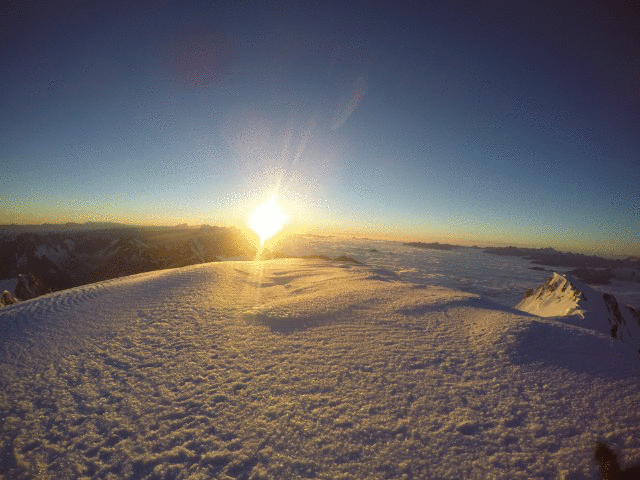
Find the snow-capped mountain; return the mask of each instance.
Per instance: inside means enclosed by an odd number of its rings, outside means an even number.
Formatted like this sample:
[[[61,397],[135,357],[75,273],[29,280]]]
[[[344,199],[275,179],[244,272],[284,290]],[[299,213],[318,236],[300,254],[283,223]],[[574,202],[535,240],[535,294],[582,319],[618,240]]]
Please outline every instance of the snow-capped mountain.
[[[54,242],[50,243],[45,242],[38,245],[37,246],[34,253],[38,258],[46,257],[55,264],[60,265],[64,263],[72,254],[75,244],[74,240],[66,239],[59,243]]]
[[[640,351],[640,311],[630,306],[621,306],[613,295],[599,292],[580,281],[554,272],[552,277],[543,285],[537,289],[527,291],[516,307],[519,310],[543,317],[563,317],[563,322],[600,332],[615,338]]]

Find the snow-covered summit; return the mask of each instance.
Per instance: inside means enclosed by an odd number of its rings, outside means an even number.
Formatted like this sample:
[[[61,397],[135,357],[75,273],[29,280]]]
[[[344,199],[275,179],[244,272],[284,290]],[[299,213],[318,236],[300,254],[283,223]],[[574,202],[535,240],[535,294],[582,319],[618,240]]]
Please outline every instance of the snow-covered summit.
[[[640,350],[640,312],[629,306],[621,306],[613,295],[599,292],[580,281],[568,276],[564,276],[554,272],[552,276],[546,283],[535,290],[528,290],[515,308],[542,317],[565,317],[562,321],[605,334],[622,341],[636,350]]]
[[[478,294],[423,282],[408,282],[395,270],[334,260],[285,258],[270,261],[220,262],[142,273],[68,289],[0,308],[0,480],[111,478],[161,479],[258,478],[262,479],[339,478],[387,479],[392,478],[492,478],[520,480],[595,478],[594,445],[600,437],[619,452],[624,464],[640,456],[637,407],[640,403],[640,364],[632,351],[605,335],[555,319],[537,318],[495,303]]]

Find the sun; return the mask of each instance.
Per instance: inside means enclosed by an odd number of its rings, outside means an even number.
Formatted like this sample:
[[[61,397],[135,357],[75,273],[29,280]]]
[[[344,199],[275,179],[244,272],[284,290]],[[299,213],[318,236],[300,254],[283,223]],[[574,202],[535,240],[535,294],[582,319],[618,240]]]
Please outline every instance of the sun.
[[[262,246],[266,240],[274,235],[281,230],[287,221],[287,217],[276,203],[273,198],[267,202],[252,213],[248,222],[250,228],[260,236],[260,245]]]

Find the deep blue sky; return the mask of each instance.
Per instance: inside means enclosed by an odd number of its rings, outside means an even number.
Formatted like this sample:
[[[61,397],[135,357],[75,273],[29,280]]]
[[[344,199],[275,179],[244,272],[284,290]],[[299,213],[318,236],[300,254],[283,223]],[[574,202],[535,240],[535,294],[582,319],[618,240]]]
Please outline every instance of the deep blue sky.
[[[129,6],[130,2],[60,1],[11,2],[0,23],[0,162],[0,221],[30,222],[104,220],[172,224],[184,222],[241,225],[249,211],[275,193],[292,220],[291,230],[309,226],[320,232],[346,231],[355,234],[405,235],[409,238],[540,245],[614,253],[640,253],[640,13],[629,4],[589,0],[558,5],[553,2],[442,2],[426,5],[422,2],[151,2],[144,6]]]

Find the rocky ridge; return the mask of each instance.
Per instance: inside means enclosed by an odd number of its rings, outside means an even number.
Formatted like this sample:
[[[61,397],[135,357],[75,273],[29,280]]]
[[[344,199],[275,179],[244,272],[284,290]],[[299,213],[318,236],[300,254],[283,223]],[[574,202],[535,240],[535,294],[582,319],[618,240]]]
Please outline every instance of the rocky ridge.
[[[554,317],[561,318],[563,322],[572,324],[602,333],[620,341],[640,352],[640,310],[631,306],[620,305],[614,295],[599,292],[577,279],[559,274],[554,272],[551,278],[543,285],[534,290],[528,290],[515,308],[542,317]]]

